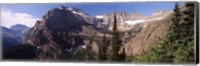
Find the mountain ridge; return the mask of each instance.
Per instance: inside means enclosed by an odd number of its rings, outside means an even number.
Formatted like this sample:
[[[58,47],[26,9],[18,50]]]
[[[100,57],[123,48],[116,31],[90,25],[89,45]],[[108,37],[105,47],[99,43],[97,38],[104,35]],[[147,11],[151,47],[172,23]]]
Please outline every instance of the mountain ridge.
[[[47,13],[43,15],[42,19],[37,21],[36,22],[34,26],[28,30],[23,41],[23,44],[28,44],[37,47],[37,50],[39,50],[38,55],[37,55],[40,60],[60,60],[63,55],[63,54],[67,53],[67,54],[72,52],[74,51],[81,46],[85,46],[89,50],[90,50],[96,54],[98,54],[98,49],[100,44],[103,44],[102,39],[105,33],[108,41],[112,37],[111,32],[112,34],[113,21],[113,17],[114,13],[101,14],[93,17],[88,14],[82,10],[78,9],[79,8],[60,6],[60,7],[51,9],[52,10],[47,11]],[[145,16],[139,13],[135,13],[130,15],[128,13],[124,12],[115,12],[115,13],[117,17],[118,29],[120,32],[120,37],[122,38],[125,49],[127,55],[134,55],[136,54],[131,52],[129,51],[134,51],[128,47],[134,48],[132,47],[132,43],[133,39],[135,42],[135,38],[137,38],[137,35],[144,31],[145,29],[149,28],[149,25],[153,25],[152,23],[157,23],[161,24],[162,23],[158,21],[163,21],[163,19],[167,18],[167,16],[172,13],[168,11],[159,11],[158,13],[154,13],[154,16]],[[157,17],[164,17],[158,19]],[[154,25],[160,26],[160,25],[156,24]],[[143,20],[138,20],[140,19],[145,19]],[[163,15],[164,12],[166,15]],[[108,44],[111,42],[107,42]],[[134,21],[134,24],[130,24],[133,23]],[[138,52],[135,53],[137,54]]]

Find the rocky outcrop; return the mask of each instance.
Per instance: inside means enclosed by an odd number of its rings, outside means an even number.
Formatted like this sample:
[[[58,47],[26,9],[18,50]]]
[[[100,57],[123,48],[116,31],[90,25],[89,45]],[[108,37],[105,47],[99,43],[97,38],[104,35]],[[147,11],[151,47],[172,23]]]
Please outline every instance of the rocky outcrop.
[[[96,19],[102,19],[98,21],[100,22],[97,21],[98,28],[99,27],[105,27],[103,28],[107,31],[111,31],[112,30],[113,22],[113,17],[114,13],[110,13],[112,14],[104,14],[98,15],[97,14]],[[118,24],[119,28],[117,29],[122,30],[123,30],[124,26],[126,26],[124,22],[125,21],[129,19],[129,15],[125,12],[115,12],[117,17]],[[104,26],[101,26],[102,25]]]
[[[66,50],[72,49],[76,49],[78,46],[86,44],[83,42],[86,40],[90,40],[87,38],[91,37],[97,33],[98,33],[96,27],[94,27],[88,19],[87,14],[77,8],[67,7],[61,6],[63,7],[57,8],[55,8],[47,12],[43,17],[41,21],[37,21],[33,28],[31,28],[29,32],[25,41],[25,42],[38,47],[41,51],[41,52],[38,57],[42,60],[59,60],[61,56],[60,55]],[[83,18],[84,17],[86,18]],[[61,52],[58,52],[59,51]]]

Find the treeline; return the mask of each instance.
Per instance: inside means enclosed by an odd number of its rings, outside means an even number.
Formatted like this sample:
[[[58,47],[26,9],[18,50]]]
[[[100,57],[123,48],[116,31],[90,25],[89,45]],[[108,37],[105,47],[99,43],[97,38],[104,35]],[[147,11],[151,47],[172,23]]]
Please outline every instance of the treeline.
[[[170,26],[168,30],[168,33],[163,38],[159,38],[159,42],[157,42],[156,46],[149,48],[149,50],[147,50],[147,52],[141,55],[137,56],[132,59],[133,62],[140,63],[195,63],[195,51],[194,46],[195,42],[194,35],[194,9],[195,3],[193,2],[186,2],[183,7],[180,8],[180,6],[177,2],[174,9],[173,17],[172,15],[171,21],[172,21]]]

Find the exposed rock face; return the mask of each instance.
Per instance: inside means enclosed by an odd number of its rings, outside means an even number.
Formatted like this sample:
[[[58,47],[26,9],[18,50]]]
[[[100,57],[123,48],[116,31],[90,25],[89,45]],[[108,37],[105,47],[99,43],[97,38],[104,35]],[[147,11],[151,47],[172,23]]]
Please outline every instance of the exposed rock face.
[[[107,37],[111,37],[110,32],[112,31],[113,21],[113,17],[114,13],[98,15],[94,17],[88,15],[88,14],[81,10],[77,8],[67,7],[62,6],[59,8],[55,8],[51,10],[48,11],[43,17],[41,21],[37,21],[33,28],[31,28],[28,32],[27,37],[24,42],[32,45],[37,47],[40,51],[39,55],[37,56],[42,60],[60,60],[62,53],[66,52],[70,52],[75,50],[79,47],[84,45],[91,50],[97,54],[98,54],[98,48],[99,44],[102,44],[102,39],[103,33],[100,32],[104,31],[105,32]],[[129,15],[125,12],[116,12],[117,19],[118,23],[117,25],[121,35],[119,36],[122,38],[126,54],[129,55],[133,56],[139,54],[145,50],[144,48],[148,47],[149,45],[155,43],[156,39],[156,37],[158,37],[162,36],[165,32],[168,25],[169,21],[162,19],[169,15],[169,14],[164,15],[162,14],[167,12],[161,12],[155,13],[151,16],[150,17],[144,16],[138,13],[135,13],[131,15]],[[148,35],[150,31],[152,33],[150,36],[146,35],[148,32]],[[164,26],[163,28],[161,27]],[[154,29],[156,30],[151,30]],[[144,43],[147,42],[149,43]]]
[[[145,16],[139,13],[134,13],[130,15],[125,12],[116,12],[116,14],[118,23],[117,27],[118,25],[118,30],[121,31],[127,31],[132,29],[133,27],[134,29],[134,26],[139,24],[140,23],[151,22],[156,20],[160,20],[164,18],[171,13],[171,11],[167,11],[163,10],[164,11],[158,11],[153,13],[152,16]],[[112,14],[105,14],[97,15],[96,18],[97,20],[95,25],[98,27],[104,27],[105,30],[110,31],[112,30],[113,21],[113,17],[114,13],[110,13]]]
[[[103,19],[100,21],[100,23],[97,23],[99,25],[99,24],[103,24],[103,26],[100,27],[104,27],[105,30],[110,31],[112,30],[112,26],[113,26],[113,16],[114,16],[114,13],[111,13],[111,14],[102,14],[102,15],[98,15],[96,16],[97,19]],[[122,29],[124,25],[125,26],[124,21],[128,20],[129,16],[126,12],[116,12],[117,20],[118,21],[118,27],[119,27],[118,29],[120,30],[124,30]],[[104,27],[105,26],[105,27]]]
[[[96,29],[97,30],[94,26],[90,24],[89,20],[81,17],[83,17],[87,16],[87,14],[76,8],[70,8],[72,7],[65,8],[67,7],[62,7],[60,8],[56,8],[49,11],[44,15],[42,20],[37,22],[34,27],[30,30],[25,41],[27,42],[25,43],[30,43],[30,44],[38,47],[41,51],[40,55],[39,53],[39,58],[42,60],[58,60],[60,56],[59,57],[60,53],[57,52],[59,51],[63,51],[66,49],[74,49],[76,48],[80,45],[85,45],[84,40],[88,40],[88,39],[84,37],[91,37],[91,36],[96,34],[97,33]],[[45,55],[46,52],[49,55]]]

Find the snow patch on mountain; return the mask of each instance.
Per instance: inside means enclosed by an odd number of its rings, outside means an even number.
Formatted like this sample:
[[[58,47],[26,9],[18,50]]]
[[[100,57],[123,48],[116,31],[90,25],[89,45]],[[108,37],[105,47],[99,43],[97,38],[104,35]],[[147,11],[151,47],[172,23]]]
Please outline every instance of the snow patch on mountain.
[[[74,11],[71,12],[78,15],[84,15],[82,13]]]
[[[153,21],[164,19],[168,14],[169,16],[169,13],[167,14],[162,17],[153,18],[145,19],[133,20],[128,20],[124,22],[131,25],[134,25],[140,23]]]
[[[133,20],[135,21],[129,20],[125,21],[125,23],[133,25],[140,23],[146,22],[146,20],[142,19],[140,20]]]
[[[97,15],[96,18],[103,19],[103,16]]]
[[[70,7],[68,7],[67,10],[74,10]]]

